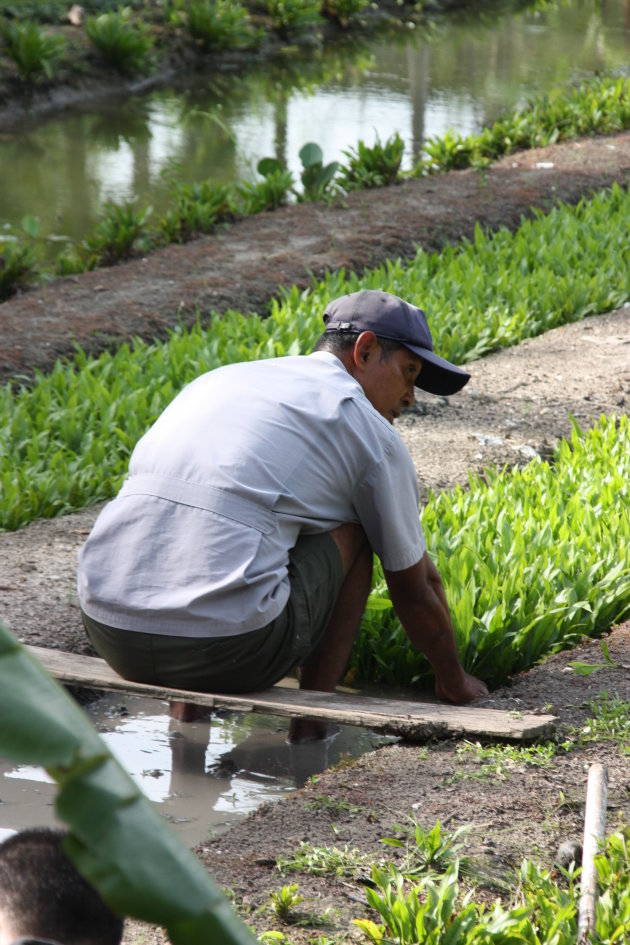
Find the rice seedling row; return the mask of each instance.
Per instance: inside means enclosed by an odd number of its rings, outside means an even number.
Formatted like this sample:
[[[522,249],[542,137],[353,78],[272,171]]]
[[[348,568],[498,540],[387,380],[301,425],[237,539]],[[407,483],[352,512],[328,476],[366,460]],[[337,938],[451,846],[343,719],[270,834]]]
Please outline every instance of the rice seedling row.
[[[471,476],[470,488],[431,495],[422,516],[429,552],[443,577],[461,659],[467,670],[485,679],[493,688],[506,682],[510,676],[533,665],[544,655],[579,643],[582,637],[601,633],[630,614],[630,426],[627,415],[605,418],[585,434],[575,426],[571,439],[560,442],[552,464],[537,459],[522,469],[496,471],[488,469],[484,478]],[[349,670],[353,678],[397,684],[429,683],[430,669],[424,657],[410,646],[392,608],[379,563],[360,634],[354,647]]]

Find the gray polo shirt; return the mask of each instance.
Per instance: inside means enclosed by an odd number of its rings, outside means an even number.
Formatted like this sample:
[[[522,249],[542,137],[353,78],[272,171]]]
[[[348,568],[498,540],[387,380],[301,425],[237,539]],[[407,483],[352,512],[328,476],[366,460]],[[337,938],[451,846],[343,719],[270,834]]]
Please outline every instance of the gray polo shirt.
[[[362,524],[372,548],[387,570],[402,570],[420,561],[426,547],[419,517],[416,473],[410,456],[397,431],[371,406],[362,389],[336,356],[322,351],[310,355],[228,365],[197,378],[180,393],[138,443],[130,459],[129,476],[117,497],[104,508],[79,554],[78,591],[83,610],[95,620],[122,629],[196,637],[224,636],[259,629],[279,615],[289,598],[288,555],[301,532],[321,533],[347,522]]]

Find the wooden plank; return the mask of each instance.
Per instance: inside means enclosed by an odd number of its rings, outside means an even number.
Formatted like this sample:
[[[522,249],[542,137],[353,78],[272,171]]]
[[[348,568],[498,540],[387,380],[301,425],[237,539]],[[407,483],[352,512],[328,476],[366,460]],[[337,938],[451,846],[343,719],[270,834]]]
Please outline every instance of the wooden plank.
[[[549,736],[557,721],[554,716],[531,714],[482,708],[452,706],[440,703],[422,703],[341,693],[322,693],[279,686],[260,692],[241,695],[202,693],[132,682],[122,678],[101,659],[28,645],[29,652],[40,661],[51,675],[65,683],[83,687],[125,692],[165,700],[177,700],[210,707],[291,717],[315,718],[364,727],[414,740],[424,740],[437,737],[470,736],[526,741]]]

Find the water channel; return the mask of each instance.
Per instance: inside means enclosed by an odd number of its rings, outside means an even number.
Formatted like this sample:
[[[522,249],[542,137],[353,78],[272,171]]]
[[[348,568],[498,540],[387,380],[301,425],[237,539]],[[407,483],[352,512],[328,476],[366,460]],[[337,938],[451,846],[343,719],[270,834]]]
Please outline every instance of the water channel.
[[[80,238],[93,227],[105,201],[137,200],[138,207],[153,206],[155,215],[165,209],[169,200],[169,176],[188,181],[210,178],[217,182],[254,177],[258,159],[273,155],[283,159],[299,181],[299,150],[306,141],[316,141],[323,149],[325,161],[344,160],[344,152],[362,140],[371,145],[377,135],[384,141],[397,130],[405,142],[404,168],[414,165],[426,140],[453,128],[463,134],[479,131],[483,125],[537,95],[605,70],[627,70],[630,62],[630,0],[567,0],[557,3],[533,5],[511,15],[509,5],[491,4],[486,13],[453,14],[385,35],[349,38],[306,53],[294,47],[271,63],[238,70],[184,77],[179,85],[144,96],[104,102],[89,109],[65,113],[0,133],[0,232],[17,233],[25,213],[39,218],[40,234],[51,241]]]

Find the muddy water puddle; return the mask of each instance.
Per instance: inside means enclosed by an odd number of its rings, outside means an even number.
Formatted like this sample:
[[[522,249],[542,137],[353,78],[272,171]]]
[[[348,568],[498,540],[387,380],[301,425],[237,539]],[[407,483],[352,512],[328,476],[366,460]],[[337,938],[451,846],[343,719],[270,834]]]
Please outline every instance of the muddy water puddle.
[[[146,795],[190,847],[221,832],[265,802],[277,800],[306,783],[307,779],[346,758],[354,758],[392,740],[358,727],[343,726],[331,741],[294,746],[287,742],[287,718],[224,712],[214,714],[210,720],[183,724],[170,719],[165,701],[108,694],[85,709],[110,749]],[[0,762],[0,840],[5,832],[37,825],[55,825],[54,801],[55,786],[42,768]]]

